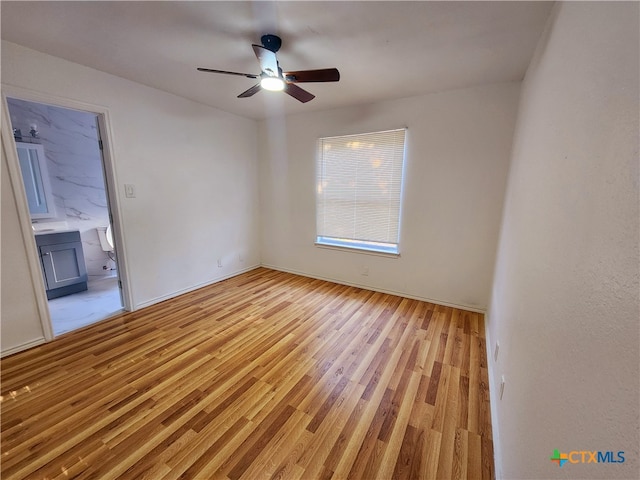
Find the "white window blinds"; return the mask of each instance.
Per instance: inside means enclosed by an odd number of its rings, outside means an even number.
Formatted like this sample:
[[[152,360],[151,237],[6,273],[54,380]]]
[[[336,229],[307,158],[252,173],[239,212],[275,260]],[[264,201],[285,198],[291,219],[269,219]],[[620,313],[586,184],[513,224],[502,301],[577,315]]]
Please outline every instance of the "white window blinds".
[[[317,204],[317,244],[356,248],[398,254],[399,231],[405,138],[406,129],[319,139],[316,194]]]

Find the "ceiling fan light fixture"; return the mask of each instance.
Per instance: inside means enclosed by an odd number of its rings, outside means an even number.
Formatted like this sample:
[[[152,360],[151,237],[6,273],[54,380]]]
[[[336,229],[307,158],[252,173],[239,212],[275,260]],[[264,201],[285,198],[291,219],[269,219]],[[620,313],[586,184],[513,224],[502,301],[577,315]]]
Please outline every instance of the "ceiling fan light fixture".
[[[261,37],[262,45],[251,44],[261,70],[260,74],[253,74],[197,67],[198,71],[248,77],[246,78],[260,79],[260,82],[238,95],[238,99],[251,97],[262,90],[277,91],[282,91],[302,103],[306,103],[316,97],[312,94],[299,86],[296,83],[317,82],[336,82],[340,80],[340,74],[337,68],[328,68],[311,70],[289,71],[285,73],[280,67],[276,55],[281,45],[281,39],[275,35],[268,34]]]
[[[275,77],[263,77],[260,82],[261,88],[271,91],[280,91],[284,90],[285,82],[281,78]]]

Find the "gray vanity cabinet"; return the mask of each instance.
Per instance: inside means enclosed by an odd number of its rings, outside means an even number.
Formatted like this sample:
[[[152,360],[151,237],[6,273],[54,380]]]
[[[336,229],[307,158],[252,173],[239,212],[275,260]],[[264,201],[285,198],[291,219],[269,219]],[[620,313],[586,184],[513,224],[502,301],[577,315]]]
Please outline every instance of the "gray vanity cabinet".
[[[48,299],[55,298],[87,290],[87,275],[80,235],[78,231],[44,234],[39,234],[35,236],[39,252],[46,289]]]

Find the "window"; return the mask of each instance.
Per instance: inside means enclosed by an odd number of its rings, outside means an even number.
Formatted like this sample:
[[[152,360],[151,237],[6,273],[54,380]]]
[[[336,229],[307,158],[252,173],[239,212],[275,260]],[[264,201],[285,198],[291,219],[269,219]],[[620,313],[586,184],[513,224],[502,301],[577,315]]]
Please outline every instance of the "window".
[[[398,254],[401,197],[406,129],[319,139],[316,190],[317,244],[358,249],[391,254]]]

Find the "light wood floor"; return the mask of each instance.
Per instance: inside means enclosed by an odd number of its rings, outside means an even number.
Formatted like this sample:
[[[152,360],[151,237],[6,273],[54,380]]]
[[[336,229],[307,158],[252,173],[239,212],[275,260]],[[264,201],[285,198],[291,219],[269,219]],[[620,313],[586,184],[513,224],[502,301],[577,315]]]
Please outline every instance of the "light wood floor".
[[[73,332],[48,344],[2,359],[1,472],[3,478],[253,479],[289,479],[494,478],[493,457],[483,315],[261,268],[195,292]]]

